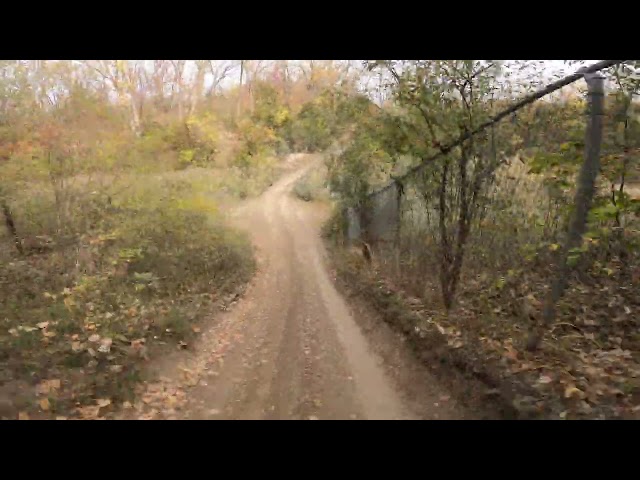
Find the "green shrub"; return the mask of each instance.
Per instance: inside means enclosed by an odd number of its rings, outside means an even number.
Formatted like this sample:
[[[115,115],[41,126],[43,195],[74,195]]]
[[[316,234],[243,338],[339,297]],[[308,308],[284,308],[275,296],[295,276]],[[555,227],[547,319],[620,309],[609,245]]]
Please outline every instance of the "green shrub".
[[[329,193],[327,187],[326,167],[322,166],[311,170],[295,183],[293,191],[296,196],[305,201],[322,200],[326,200]]]

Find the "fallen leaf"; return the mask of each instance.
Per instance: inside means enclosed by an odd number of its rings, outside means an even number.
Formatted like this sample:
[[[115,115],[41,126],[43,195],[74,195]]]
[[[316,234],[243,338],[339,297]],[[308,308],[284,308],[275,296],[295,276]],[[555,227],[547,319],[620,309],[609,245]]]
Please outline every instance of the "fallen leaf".
[[[570,398],[576,395],[580,396],[582,399],[583,393],[581,390],[574,386],[568,386],[565,390],[564,394],[565,398]]]
[[[125,409],[129,409],[133,408],[133,406],[129,401],[125,401],[124,403],[123,401],[123,408]]]
[[[88,339],[89,342],[95,343],[99,342],[101,337],[97,334],[92,334]]]
[[[512,360],[517,360],[518,358],[518,352],[514,349],[509,347],[504,355],[504,356]]]
[[[76,342],[72,342],[72,351],[74,352],[78,352],[83,350],[83,344],[80,342],[74,341]]]
[[[39,400],[39,402],[40,408],[44,411],[48,411],[50,408],[50,403],[48,399],[46,398]]]
[[[41,322],[37,324],[37,327],[41,329],[43,329],[47,328],[50,322],[46,321],[45,322]]]
[[[60,388],[60,379],[54,379],[52,380],[45,380],[36,386],[36,395],[47,395],[52,391],[56,390]]]
[[[84,406],[86,407],[81,407],[77,409],[81,416],[85,419],[96,419],[98,415],[100,407],[98,406]]]
[[[112,343],[112,339],[110,338],[105,338],[101,340],[101,344],[99,348],[98,349],[99,352],[104,353],[109,353]]]
[[[7,331],[13,336],[19,336],[18,330],[16,328],[12,328]]]
[[[68,420],[68,417],[62,416],[58,416],[57,415],[56,420]]]
[[[30,418],[27,412],[19,412],[18,415],[18,420],[30,420]]]
[[[110,371],[114,373],[119,373],[123,371],[123,366],[121,365],[113,365],[109,367]]]
[[[44,331],[43,334],[44,337],[49,338],[56,336],[56,332],[46,331]]]
[[[545,375],[541,375],[538,380],[538,383],[544,384],[548,384],[552,382],[554,380],[549,376]]]
[[[97,399],[97,405],[101,408],[103,408],[111,404],[111,400],[109,399]]]
[[[198,333],[202,330],[198,327],[193,325],[192,330],[194,333]]]

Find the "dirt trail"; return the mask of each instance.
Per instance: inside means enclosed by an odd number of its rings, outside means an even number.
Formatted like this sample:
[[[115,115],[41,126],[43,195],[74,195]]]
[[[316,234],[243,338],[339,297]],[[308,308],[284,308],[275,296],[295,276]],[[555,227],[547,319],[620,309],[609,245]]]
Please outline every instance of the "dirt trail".
[[[319,232],[324,215],[320,206],[299,201],[290,194],[293,185],[312,165],[308,164],[281,179],[259,198],[245,203],[233,213],[233,221],[250,232],[257,251],[258,272],[242,299],[229,311],[216,316],[203,329],[201,338],[190,352],[179,352],[156,363],[157,381],[146,384],[141,401],[120,418],[253,419],[382,419],[461,418],[466,416],[429,377],[405,379],[410,391],[404,391],[397,373],[399,366],[388,362],[401,361],[383,353],[398,350],[388,344],[376,353],[355,322],[345,301],[336,289],[325,266],[325,254]]]

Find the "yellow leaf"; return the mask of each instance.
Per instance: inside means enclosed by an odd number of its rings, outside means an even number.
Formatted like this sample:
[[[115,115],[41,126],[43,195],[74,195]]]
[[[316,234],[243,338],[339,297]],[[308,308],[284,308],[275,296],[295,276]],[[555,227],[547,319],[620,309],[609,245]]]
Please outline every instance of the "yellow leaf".
[[[39,403],[40,407],[43,411],[48,411],[50,408],[50,403],[48,399],[46,398],[42,399],[41,399]]]
[[[574,396],[575,395],[580,395],[584,393],[581,390],[574,386],[568,386],[565,390],[564,394],[565,398],[570,398]]]
[[[557,244],[551,244],[549,247],[549,248],[551,251],[555,251],[559,249],[559,245]]]

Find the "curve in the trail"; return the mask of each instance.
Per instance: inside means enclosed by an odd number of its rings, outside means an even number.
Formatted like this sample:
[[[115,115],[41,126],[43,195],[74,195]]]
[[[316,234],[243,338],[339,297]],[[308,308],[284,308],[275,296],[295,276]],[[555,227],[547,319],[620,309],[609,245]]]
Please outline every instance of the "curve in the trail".
[[[325,265],[325,251],[319,234],[323,215],[316,205],[298,200],[289,194],[294,184],[314,164],[309,164],[281,179],[259,198],[245,203],[232,214],[232,221],[249,232],[256,248],[258,260],[258,272],[240,302],[231,310],[213,319],[189,357],[178,361],[168,360],[158,369],[163,387],[156,384],[152,388],[175,391],[183,388],[182,373],[188,370],[191,383],[180,409],[164,416],[160,408],[156,409],[156,418],[229,419],[411,419],[425,416],[412,412],[387,374],[382,360],[369,346],[367,340],[352,317],[348,306],[333,284]]]

